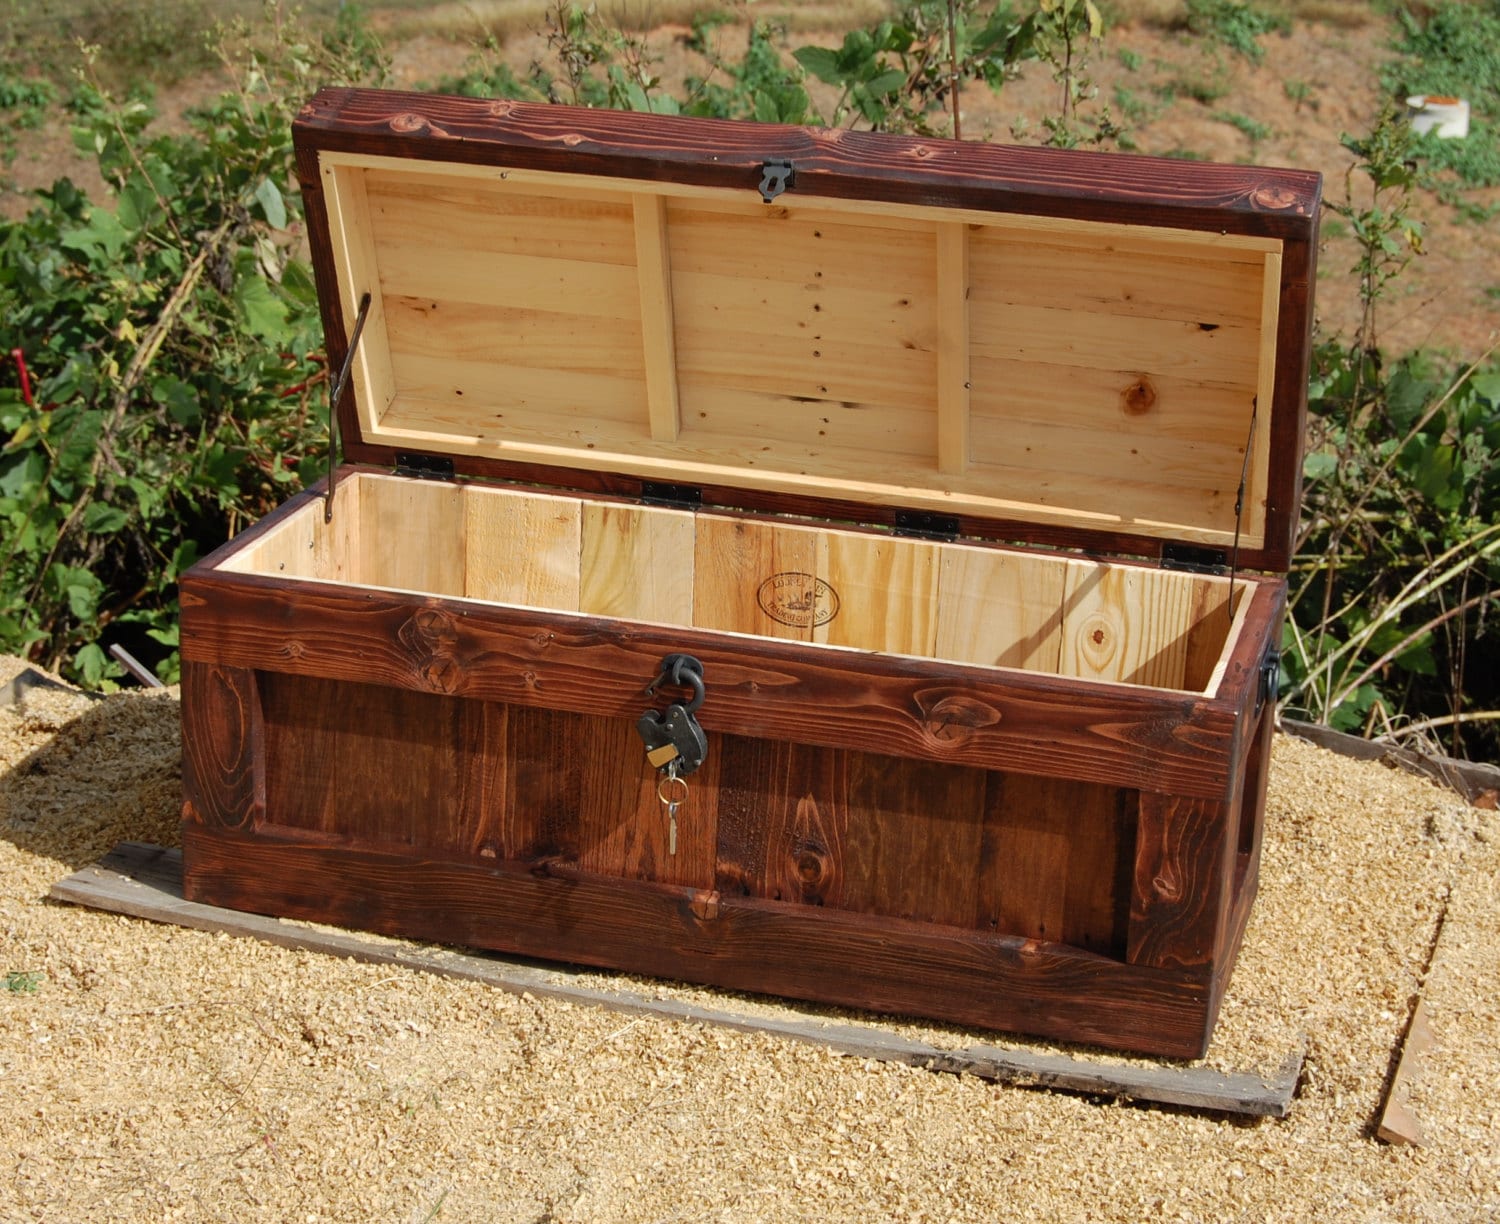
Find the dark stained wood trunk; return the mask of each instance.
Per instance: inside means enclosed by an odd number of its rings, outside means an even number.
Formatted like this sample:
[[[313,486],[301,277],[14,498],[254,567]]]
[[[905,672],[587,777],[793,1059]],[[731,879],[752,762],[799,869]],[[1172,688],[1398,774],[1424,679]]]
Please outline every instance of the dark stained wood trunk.
[[[1303,173],[335,88],[309,102],[293,129],[330,360],[343,361],[362,301],[366,319],[337,414],[349,464],[183,576],[184,892],[197,902],[1181,1058],[1205,1051],[1257,888],[1272,717],[1266,679],[1284,618],[1284,579],[1297,519],[1320,181]],[[676,843],[635,728],[664,657],[682,651],[702,661],[708,753],[677,813]],[[796,167],[787,192],[763,203],[759,183],[773,158]]]

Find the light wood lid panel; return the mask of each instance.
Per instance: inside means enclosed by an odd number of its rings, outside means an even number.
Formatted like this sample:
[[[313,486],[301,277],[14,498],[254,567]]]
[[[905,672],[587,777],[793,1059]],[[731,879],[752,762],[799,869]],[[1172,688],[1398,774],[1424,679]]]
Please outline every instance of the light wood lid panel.
[[[1267,546],[1270,415],[1275,409],[1281,239],[789,194],[771,204],[725,189],[323,151],[319,162],[342,239],[333,252],[343,302],[371,291],[377,305],[365,333],[358,422],[363,443],[489,460],[779,493],[1229,548],[1235,536],[1235,494],[1257,417],[1239,545],[1250,553]]]

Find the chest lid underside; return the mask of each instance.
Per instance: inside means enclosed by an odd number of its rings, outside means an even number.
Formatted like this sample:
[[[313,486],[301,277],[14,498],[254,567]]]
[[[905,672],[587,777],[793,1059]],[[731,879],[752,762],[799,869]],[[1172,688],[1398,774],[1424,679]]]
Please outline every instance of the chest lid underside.
[[[330,356],[339,362],[370,295],[341,422],[349,457],[381,462],[402,451],[451,456],[460,472],[586,483],[604,474],[718,490],[720,504],[868,508],[875,522],[899,509],[953,516],[977,534],[1158,551],[1165,541],[1231,549],[1242,477],[1241,564],[1285,569],[1297,512],[1319,180],[1314,174],[370,91],[326,90],[306,107],[295,131]]]

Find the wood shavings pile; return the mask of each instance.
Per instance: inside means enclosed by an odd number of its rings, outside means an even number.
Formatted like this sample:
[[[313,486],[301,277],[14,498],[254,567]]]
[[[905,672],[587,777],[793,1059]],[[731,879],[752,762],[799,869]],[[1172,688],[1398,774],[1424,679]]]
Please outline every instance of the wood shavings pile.
[[[1304,1089],[1288,1120],[1252,1123],[1093,1101],[850,1058],[780,1039],[513,996],[488,988],[57,905],[41,900],[52,883],[128,839],[174,845],[180,800],[175,694],[121,695],[96,703],[64,692],[29,690],[17,708],[0,708],[0,1040],[0,1144],[9,1177],[0,1218],[21,1220],[466,1221],[1052,1220],[1457,1221],[1500,1220],[1500,1019],[1496,819],[1426,782],[1281,738],[1275,746],[1261,893],[1208,1062],[1231,1071],[1274,1066],[1304,1033],[1310,1045]],[[1371,1138],[1393,1054],[1417,991],[1424,993],[1436,1041],[1411,1096],[1430,1146],[1389,1149]],[[899,1032],[930,1041],[1004,1043],[995,1034],[891,1023]],[[722,1001],[720,993],[652,983],[653,992]]]

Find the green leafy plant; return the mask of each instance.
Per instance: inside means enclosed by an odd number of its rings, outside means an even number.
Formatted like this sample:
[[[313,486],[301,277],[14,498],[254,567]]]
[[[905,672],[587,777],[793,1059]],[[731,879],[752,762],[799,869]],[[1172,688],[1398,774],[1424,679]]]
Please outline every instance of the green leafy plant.
[[[977,0],[924,0],[903,10],[897,20],[880,22],[870,29],[851,31],[838,49],[810,46],[799,47],[792,55],[809,74],[841,90],[828,121],[836,127],[863,122],[875,129],[926,132],[934,130],[930,117],[945,108],[964,81],[981,81],[995,90],[1012,77],[1019,63],[1035,56],[1036,17],[1018,18],[1008,5],[998,5],[985,13]]]
[[[1409,736],[1448,730],[1447,750],[1456,754],[1494,752],[1500,695],[1493,645],[1483,645],[1500,591],[1500,373],[1486,364],[1495,348],[1461,370],[1444,372],[1419,354],[1388,367],[1377,341],[1377,307],[1395,279],[1421,250],[1422,230],[1408,213],[1417,178],[1410,157],[1411,130],[1390,107],[1366,136],[1343,141],[1358,160],[1346,179],[1344,199],[1327,205],[1356,240],[1361,323],[1350,341],[1330,340],[1319,346],[1309,393],[1310,433],[1305,464],[1304,518],[1292,575],[1283,696],[1285,708],[1346,730]]]
[[[1240,112],[1222,111],[1214,111],[1211,118],[1235,128],[1250,140],[1252,147],[1269,138],[1272,132],[1270,127]]]
[[[50,108],[56,101],[57,89],[46,79],[20,77],[0,67],[0,161],[7,165],[13,161],[16,152],[15,133],[20,130],[31,130],[40,126]]]
[[[14,971],[6,971],[4,982],[6,990],[11,993],[35,993],[45,979],[45,974],[41,971]]]
[[[1213,38],[1253,62],[1259,63],[1265,54],[1258,39],[1269,32],[1289,30],[1290,24],[1286,18],[1236,0],[1187,0],[1187,25],[1193,33]]]
[[[1102,40],[1104,31],[1103,15],[1093,0],[1039,0],[1034,41],[1037,54],[1052,67],[1053,80],[1059,87],[1058,112],[1042,119],[1048,145],[1069,149],[1084,144],[1102,145],[1118,139],[1123,130],[1113,122],[1108,106],[1093,109],[1099,92],[1090,75],[1090,54]]]
[[[115,99],[86,62],[75,103],[77,143],[95,156],[110,197],[92,202],[64,179],[38,195],[24,220],[0,224],[0,350],[19,352],[30,378],[0,387],[0,648],[62,670],[88,687],[109,686],[120,671],[103,647],[120,639],[169,681],[177,674],[175,578],[192,561],[276,504],[318,465],[324,430],[313,403],[323,377],[315,290],[307,266],[291,257],[298,198],[291,181],[290,118],[318,79],[367,72],[283,24],[278,41],[239,62],[242,87],[192,115],[183,134],[148,132],[153,110],[142,98]]]

